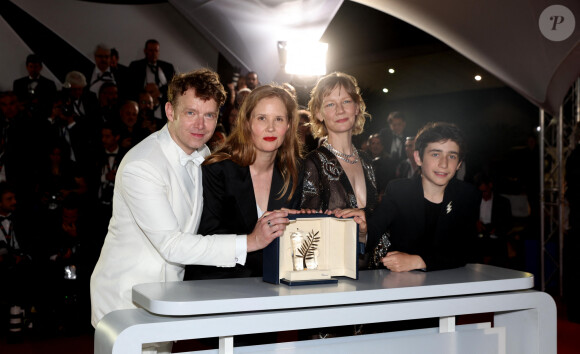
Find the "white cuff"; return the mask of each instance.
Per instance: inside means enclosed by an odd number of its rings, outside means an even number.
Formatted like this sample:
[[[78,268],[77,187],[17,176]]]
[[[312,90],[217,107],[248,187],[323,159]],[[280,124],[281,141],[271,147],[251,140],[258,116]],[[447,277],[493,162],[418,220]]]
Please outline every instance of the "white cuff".
[[[235,261],[236,263],[241,265],[245,265],[247,254],[247,236],[245,235],[236,235],[236,250],[235,254],[236,256]]]

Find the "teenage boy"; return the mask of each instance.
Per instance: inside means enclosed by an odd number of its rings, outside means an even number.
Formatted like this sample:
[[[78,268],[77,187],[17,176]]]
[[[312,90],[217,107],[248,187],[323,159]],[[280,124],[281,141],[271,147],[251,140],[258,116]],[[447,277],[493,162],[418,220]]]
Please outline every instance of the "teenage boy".
[[[471,257],[471,243],[475,239],[479,208],[480,197],[476,187],[453,178],[460,167],[465,155],[465,139],[463,133],[453,124],[439,122],[426,124],[419,132],[415,142],[414,158],[421,171],[421,175],[410,179],[395,180],[388,184],[385,195],[380,204],[367,222],[364,213],[358,210],[345,210],[337,212],[337,216],[347,217],[354,216],[362,231],[368,230],[367,248],[372,254],[383,234],[388,233],[390,242],[385,256],[379,260],[386,268],[396,272],[423,270],[427,271],[453,268],[463,266]]]

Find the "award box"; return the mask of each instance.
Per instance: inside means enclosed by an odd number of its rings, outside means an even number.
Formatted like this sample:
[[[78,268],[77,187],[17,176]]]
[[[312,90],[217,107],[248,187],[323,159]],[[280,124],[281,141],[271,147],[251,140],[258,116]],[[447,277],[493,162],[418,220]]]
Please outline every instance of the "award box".
[[[283,235],[272,242],[263,252],[263,281],[274,284],[299,285],[335,283],[339,280],[335,277],[343,276],[358,280],[358,226],[352,218],[338,218],[324,214],[291,214],[287,216],[290,221]],[[305,235],[302,250],[296,247],[297,235]],[[306,244],[315,250],[309,253],[310,257],[304,257],[300,259],[301,252],[306,253]],[[303,259],[305,269],[296,271],[296,264],[301,268]],[[313,262],[317,263],[316,269],[309,269]],[[311,247],[313,243],[315,247]]]

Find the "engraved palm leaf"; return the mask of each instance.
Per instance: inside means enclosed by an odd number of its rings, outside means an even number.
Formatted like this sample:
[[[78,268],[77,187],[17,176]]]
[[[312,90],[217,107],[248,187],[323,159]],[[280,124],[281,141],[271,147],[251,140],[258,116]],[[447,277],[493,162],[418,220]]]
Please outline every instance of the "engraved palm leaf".
[[[306,260],[313,259],[314,257],[314,252],[317,248],[318,242],[320,241],[320,237],[318,236],[319,232],[315,232],[313,231],[308,234],[305,239],[302,243],[298,251],[300,255],[303,259],[304,268],[306,269]]]

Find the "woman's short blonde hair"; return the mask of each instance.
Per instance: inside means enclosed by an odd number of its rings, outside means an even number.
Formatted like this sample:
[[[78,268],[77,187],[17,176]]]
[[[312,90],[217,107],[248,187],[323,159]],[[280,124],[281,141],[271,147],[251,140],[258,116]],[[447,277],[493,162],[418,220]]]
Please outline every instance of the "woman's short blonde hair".
[[[318,116],[323,114],[322,106],[325,97],[329,95],[334,88],[339,87],[343,87],[360,109],[356,117],[352,133],[357,135],[363,132],[365,122],[367,117],[370,119],[370,114],[366,112],[366,105],[363,100],[360,91],[356,78],[345,73],[339,72],[334,72],[319,79],[316,85],[312,90],[310,96],[310,100],[308,104],[308,109],[311,113],[310,120],[313,134],[317,139],[329,135],[324,122],[319,120]]]

